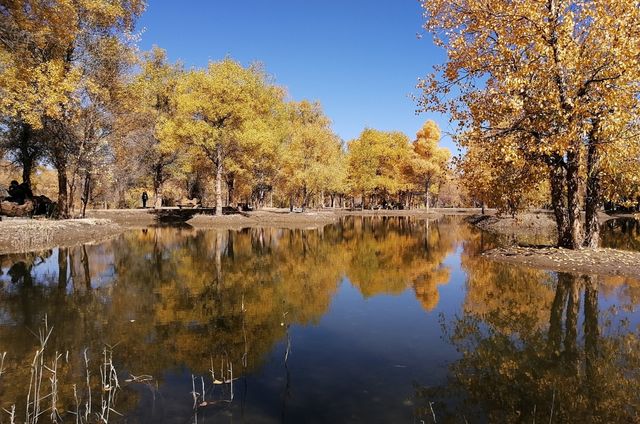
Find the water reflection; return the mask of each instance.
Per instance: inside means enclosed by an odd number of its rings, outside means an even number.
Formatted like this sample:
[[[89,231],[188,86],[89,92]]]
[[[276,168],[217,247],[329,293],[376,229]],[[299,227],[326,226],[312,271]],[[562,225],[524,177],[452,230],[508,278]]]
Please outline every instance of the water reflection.
[[[496,291],[480,289],[476,295],[480,298],[470,304],[468,300],[483,281],[469,279],[470,288],[464,316],[445,323],[445,339],[461,353],[461,358],[451,364],[448,384],[441,386],[418,386],[415,393],[422,406],[419,413],[428,422],[432,422],[433,410],[441,419],[437,422],[492,422],[509,423],[532,422],[637,422],[640,409],[640,341],[636,329],[632,329],[628,320],[615,320],[616,307],[602,309],[599,304],[601,284],[596,276],[579,276],[561,273],[540,287],[538,296],[533,296],[528,279],[510,278],[510,295],[496,296]],[[495,281],[501,277],[494,275],[488,279]]]
[[[608,372],[617,377],[596,387],[618,398],[610,405],[636,404],[620,385],[637,382],[635,374],[626,370],[627,362],[614,362],[614,348],[635,346],[637,339],[624,329],[616,333],[600,329],[610,317],[613,324],[621,324],[619,317],[635,317],[634,309],[640,300],[640,285],[632,280],[577,278],[487,261],[478,254],[496,242],[454,219],[443,219],[436,223],[402,218],[351,218],[316,231],[255,228],[236,231],[162,227],[128,233],[110,242],[32,254],[0,257],[0,353],[6,350],[8,368],[0,379],[0,406],[23,405],[36,341],[27,329],[36,330],[45,317],[55,326],[47,349],[65,353],[58,379],[79,384],[84,380],[84,350],[91,355],[93,394],[100,393],[98,367],[104,343],[112,345],[123,388],[116,408],[131,422],[182,422],[230,415],[251,422],[405,422],[417,420],[445,422],[445,417],[510,422],[523,417],[543,419],[551,395],[557,419],[584,412],[580,408],[595,400],[573,385],[582,387],[585,380],[600,382]],[[205,376],[208,405],[193,412],[192,376]],[[236,399],[232,404],[211,402],[230,397],[230,385],[212,385],[211,370],[222,380],[232,364]],[[71,383],[59,386],[60,411],[73,411],[74,395]],[[140,383],[130,376],[153,375],[153,382]],[[613,300],[620,309],[616,319],[609,310]],[[604,402],[592,413],[604,417]],[[598,302],[605,297],[606,313]]]
[[[640,220],[632,218],[620,218],[607,221],[603,224],[604,230],[602,236],[604,246],[612,248],[628,250],[640,251]]]

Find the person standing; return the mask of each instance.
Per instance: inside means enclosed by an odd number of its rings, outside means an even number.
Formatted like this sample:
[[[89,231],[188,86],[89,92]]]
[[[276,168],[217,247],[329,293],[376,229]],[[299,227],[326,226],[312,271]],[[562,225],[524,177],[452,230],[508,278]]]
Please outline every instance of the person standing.
[[[143,208],[144,208],[148,207],[146,205],[148,199],[148,195],[146,191],[145,190],[142,194],[142,198]]]

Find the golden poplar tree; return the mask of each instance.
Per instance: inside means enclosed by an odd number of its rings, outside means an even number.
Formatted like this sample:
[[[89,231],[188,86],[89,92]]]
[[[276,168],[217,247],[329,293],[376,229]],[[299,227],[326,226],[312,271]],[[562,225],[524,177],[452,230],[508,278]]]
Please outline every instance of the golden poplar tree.
[[[68,214],[68,169],[71,158],[78,155],[82,121],[87,116],[86,109],[95,106],[101,110],[114,98],[119,87],[119,79],[129,60],[130,33],[138,16],[144,10],[145,4],[143,0],[101,0],[51,1],[29,0],[21,1],[3,2],[0,12],[2,19],[0,26],[0,113],[23,126],[39,130],[39,134],[47,143],[48,158],[58,172],[58,214],[65,218]]]
[[[176,147],[182,143],[199,148],[213,165],[215,170],[216,215],[222,215],[223,198],[222,200],[225,167],[230,168],[229,163],[237,158],[239,153],[246,147],[246,131],[251,122],[260,117],[271,113],[277,103],[281,101],[282,91],[268,82],[265,74],[257,67],[246,68],[236,61],[227,58],[219,62],[211,62],[206,70],[194,70],[184,74],[177,83],[175,102],[175,113],[163,122],[159,131],[159,136]]]
[[[173,102],[177,83],[183,71],[180,65],[168,63],[165,51],[155,46],[151,51],[143,54],[140,73],[136,74],[132,82],[127,86],[127,113],[123,114],[119,122],[123,129],[124,134],[121,138],[121,148],[125,149],[127,154],[135,149],[139,165],[152,175],[154,202],[154,207],[162,207],[162,188],[169,176],[168,168],[178,160],[178,151],[171,144],[165,143],[158,137],[157,127],[173,113]]]
[[[284,193],[289,199],[290,207],[293,207],[294,199],[300,198],[302,208],[307,207],[312,196],[321,195],[324,190],[329,190],[333,183],[340,175],[334,171],[340,167],[341,158],[343,154],[340,140],[333,132],[330,127],[330,120],[325,116],[319,103],[302,102],[289,104],[289,123],[286,137],[281,147],[281,159],[280,180]]]
[[[531,169],[535,174],[550,181],[550,194],[558,229],[558,245],[570,248],[598,245],[597,211],[603,200],[603,187],[611,171],[626,181],[632,176],[622,167],[618,167],[624,156],[621,144],[639,145],[639,134],[630,129],[637,124],[640,45],[640,9],[638,1],[620,0],[597,1],[585,0],[528,0],[517,2],[502,0],[467,0],[461,3],[444,0],[422,1],[426,19],[425,29],[434,35],[436,43],[447,49],[448,61],[420,83],[424,93],[421,103],[422,109],[450,112],[453,120],[460,122],[465,138],[464,143],[479,144],[497,156],[516,156],[533,165]],[[585,199],[586,225],[581,216],[580,198]],[[510,139],[509,150],[501,151],[500,139]],[[513,165],[507,161],[496,161],[506,167]]]
[[[413,152],[405,168],[408,178],[419,188],[424,189],[425,195],[425,205],[428,213],[430,206],[430,196],[434,189],[437,188],[447,174],[448,164],[451,154],[448,149],[438,146],[441,136],[440,129],[434,121],[428,120],[417,134],[417,138],[412,145]]]
[[[385,200],[390,196],[395,196],[406,189],[406,182],[403,176],[403,168],[411,154],[409,139],[406,135],[400,132],[388,132],[371,129],[365,129],[358,138],[349,142],[348,150],[347,180],[353,195],[362,196],[362,207],[366,202],[367,197],[372,197],[372,205],[381,199]]]

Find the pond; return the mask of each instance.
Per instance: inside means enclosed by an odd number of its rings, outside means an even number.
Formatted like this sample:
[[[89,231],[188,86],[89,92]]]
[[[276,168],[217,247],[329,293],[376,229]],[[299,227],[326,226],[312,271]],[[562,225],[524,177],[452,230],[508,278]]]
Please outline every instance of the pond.
[[[320,229],[284,229],[202,230],[162,227],[131,231],[103,244],[0,257],[0,353],[7,351],[0,367],[0,407],[10,411],[13,404],[19,417],[44,411],[39,422],[51,422],[51,409],[66,422],[75,422],[74,412],[92,422],[107,414],[110,422],[198,423],[213,422],[287,423],[580,422],[637,422],[640,405],[640,340],[638,336],[640,281],[622,278],[558,274],[485,260],[479,253],[498,242],[452,216],[428,223],[414,218],[352,217]],[[605,241],[630,245],[616,226],[606,231]],[[42,355],[36,349],[49,332]],[[0,422],[9,422],[8,413],[3,412]]]

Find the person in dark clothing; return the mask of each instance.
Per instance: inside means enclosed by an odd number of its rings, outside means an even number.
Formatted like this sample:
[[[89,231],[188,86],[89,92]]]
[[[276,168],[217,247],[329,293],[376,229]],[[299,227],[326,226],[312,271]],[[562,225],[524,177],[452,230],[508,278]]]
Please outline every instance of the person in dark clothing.
[[[18,186],[24,195],[26,199],[30,199],[33,198],[33,193],[29,186],[25,183],[23,182]]]
[[[142,197],[143,207],[144,208],[148,207],[146,205],[148,199],[148,195],[146,191],[142,193]]]
[[[26,199],[29,199],[33,197],[32,193],[28,186],[24,183],[20,184],[19,185],[17,181],[13,180],[10,184],[8,191],[10,197],[6,200],[22,205],[24,204]]]

